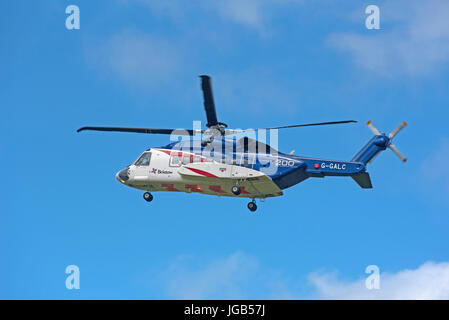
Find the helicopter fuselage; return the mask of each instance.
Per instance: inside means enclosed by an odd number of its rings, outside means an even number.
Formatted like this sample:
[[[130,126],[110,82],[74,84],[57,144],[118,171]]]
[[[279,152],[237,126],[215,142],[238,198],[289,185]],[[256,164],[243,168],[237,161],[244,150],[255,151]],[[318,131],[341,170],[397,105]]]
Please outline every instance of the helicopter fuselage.
[[[362,162],[328,160],[290,155],[278,152],[252,152],[248,150],[234,150],[234,152],[217,152],[217,148],[192,148],[178,143],[159,148],[151,148],[146,151],[131,165],[117,173],[117,180],[126,185],[138,189],[152,191],[186,192],[190,193],[195,192],[209,195],[254,198],[265,198],[281,196],[284,190],[311,177],[340,176],[350,176],[365,172],[365,166]],[[232,186],[240,186],[240,193],[235,195],[232,191]]]

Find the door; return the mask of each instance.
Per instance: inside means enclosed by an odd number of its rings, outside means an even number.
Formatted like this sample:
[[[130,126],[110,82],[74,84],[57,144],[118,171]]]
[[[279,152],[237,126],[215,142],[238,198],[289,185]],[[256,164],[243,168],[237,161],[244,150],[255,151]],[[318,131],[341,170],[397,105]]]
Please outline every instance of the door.
[[[243,153],[239,154],[236,154],[236,164],[232,166],[232,171],[231,176],[235,177],[236,178],[245,178],[249,176],[250,169],[252,168],[254,164],[255,156],[254,154],[250,154]]]
[[[135,165],[134,174],[134,180],[137,182],[148,182],[149,180],[150,169],[151,157],[151,152],[147,151],[142,154],[134,164]]]

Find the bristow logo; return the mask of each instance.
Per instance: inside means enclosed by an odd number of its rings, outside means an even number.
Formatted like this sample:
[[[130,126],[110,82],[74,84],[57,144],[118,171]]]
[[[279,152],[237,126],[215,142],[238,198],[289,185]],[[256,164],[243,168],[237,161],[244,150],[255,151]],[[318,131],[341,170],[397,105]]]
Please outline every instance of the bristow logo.
[[[174,172],[167,170],[163,170],[155,168],[152,168],[151,173],[154,174],[171,174]]]

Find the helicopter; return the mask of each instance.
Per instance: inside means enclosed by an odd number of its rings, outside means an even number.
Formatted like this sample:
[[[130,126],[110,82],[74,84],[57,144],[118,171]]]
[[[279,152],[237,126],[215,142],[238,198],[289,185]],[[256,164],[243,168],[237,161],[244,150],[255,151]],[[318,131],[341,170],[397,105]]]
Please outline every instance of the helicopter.
[[[379,153],[389,148],[404,162],[407,160],[392,143],[393,137],[408,124],[403,122],[388,134],[382,133],[369,121],[367,125],[374,135],[366,144],[350,161],[325,159],[293,155],[293,151],[286,154],[263,142],[248,136],[239,137],[239,135],[252,132],[302,127],[355,123],[355,120],[324,122],[292,125],[267,128],[237,130],[228,128],[227,124],[218,121],[212,89],[210,75],[200,75],[203,102],[207,120],[206,129],[169,129],[87,126],[79,128],[77,132],[85,131],[128,132],[150,134],[167,134],[175,137],[175,141],[165,146],[147,149],[130,165],[116,173],[116,180],[129,187],[145,191],[142,198],[149,203],[154,199],[152,192],[158,191],[196,193],[210,195],[252,199],[246,206],[253,212],[257,210],[256,200],[282,196],[284,190],[311,178],[323,178],[328,176],[343,177],[351,177],[361,188],[368,189],[373,187],[367,167]],[[203,139],[193,139],[200,134]]]

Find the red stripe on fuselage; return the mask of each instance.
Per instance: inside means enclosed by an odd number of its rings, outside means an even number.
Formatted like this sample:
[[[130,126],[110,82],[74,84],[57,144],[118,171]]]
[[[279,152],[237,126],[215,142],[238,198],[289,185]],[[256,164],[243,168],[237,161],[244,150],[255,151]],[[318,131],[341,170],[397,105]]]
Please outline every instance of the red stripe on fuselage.
[[[198,169],[188,167],[184,167],[198,174],[208,177],[212,177],[217,178],[217,176],[205,171]]]

